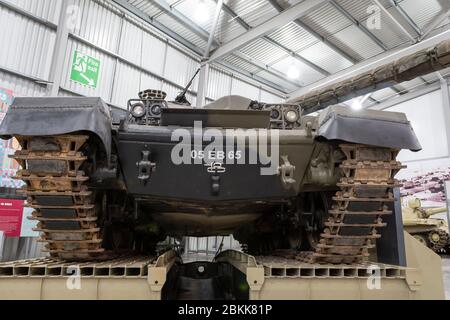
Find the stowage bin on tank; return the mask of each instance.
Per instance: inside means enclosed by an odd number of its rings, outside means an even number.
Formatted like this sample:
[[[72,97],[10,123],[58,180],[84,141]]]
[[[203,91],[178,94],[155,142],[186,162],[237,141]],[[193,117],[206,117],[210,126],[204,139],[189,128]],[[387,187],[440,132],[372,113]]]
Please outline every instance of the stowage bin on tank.
[[[394,175],[404,167],[395,158],[401,149],[420,150],[421,146],[404,114],[369,110],[353,111],[343,106],[331,106],[321,112],[319,116],[304,116],[307,111],[301,104],[265,104],[237,96],[224,97],[200,109],[193,109],[182,95],[174,102],[166,102],[166,93],[156,90],[146,90],[130,101],[126,112],[111,108],[98,98],[16,98],[0,128],[0,135],[3,139],[16,138],[23,147],[12,156],[22,167],[15,178],[26,182],[21,192],[28,196],[28,203],[35,211],[32,218],[38,221],[38,229],[50,255],[70,260],[99,259],[120,251],[153,252],[156,244],[167,237],[228,235],[233,234],[251,254],[267,254],[279,249],[293,250],[300,260],[318,263],[358,263],[367,258],[385,224],[383,218],[392,213],[393,189],[398,185]]]

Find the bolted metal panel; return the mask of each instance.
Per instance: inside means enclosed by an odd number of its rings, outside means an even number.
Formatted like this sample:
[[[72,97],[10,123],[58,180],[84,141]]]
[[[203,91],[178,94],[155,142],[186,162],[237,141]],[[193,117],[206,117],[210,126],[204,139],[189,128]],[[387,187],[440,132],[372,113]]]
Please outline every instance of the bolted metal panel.
[[[43,79],[48,79],[50,68],[52,61],[52,52],[56,37],[55,31],[32,20],[24,17],[20,14],[4,7],[0,6],[0,42],[3,48],[0,52],[0,67],[5,67],[9,69]]]

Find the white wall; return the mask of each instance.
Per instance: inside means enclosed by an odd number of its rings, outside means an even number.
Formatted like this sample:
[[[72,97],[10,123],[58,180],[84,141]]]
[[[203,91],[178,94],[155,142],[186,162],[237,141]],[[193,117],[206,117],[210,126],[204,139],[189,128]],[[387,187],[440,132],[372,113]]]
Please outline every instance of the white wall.
[[[61,83],[59,94],[63,96],[100,96],[106,101],[125,108],[127,100],[136,97],[138,92],[144,89],[153,88],[166,90],[169,99],[173,99],[189,81],[199,66],[200,58],[154,29],[144,22],[127,13],[124,17],[122,10],[110,2],[102,0],[70,0],[78,9],[79,27],[71,29],[67,46],[64,51],[63,71],[57,80]],[[0,41],[2,49],[0,53],[0,86],[13,90],[16,96],[42,96],[50,94],[46,83],[55,65],[55,52],[57,26],[61,10],[61,0],[1,0],[11,4],[12,8],[8,8],[0,3]],[[207,100],[211,101],[228,94],[239,94],[257,100],[261,99],[267,102],[280,102],[282,98],[267,88],[262,88],[251,79],[241,80],[242,76],[235,75],[213,66],[208,81]],[[71,63],[75,49],[101,60],[99,85],[96,89],[81,85],[70,80]],[[191,88],[193,92],[188,97],[194,105],[198,81]],[[34,19],[23,14],[22,10],[35,17]]]
[[[443,170],[450,167],[450,158],[449,141],[450,137],[447,136],[447,129],[450,125],[449,111],[445,112],[444,107],[442,90],[438,90],[394,106],[384,110],[389,111],[402,112],[406,114],[423,148],[420,152],[412,152],[408,150],[401,151],[398,159],[408,167],[402,171],[396,176],[400,179],[420,175],[427,172],[432,172],[436,170]]]
[[[440,158],[449,156],[448,143],[448,138],[446,132],[446,126],[448,122],[445,117],[444,108],[441,89],[408,101],[385,110],[405,113],[408,119],[411,123],[416,134],[423,148],[421,152],[413,152],[406,150],[402,151],[399,157],[400,161],[406,162]]]

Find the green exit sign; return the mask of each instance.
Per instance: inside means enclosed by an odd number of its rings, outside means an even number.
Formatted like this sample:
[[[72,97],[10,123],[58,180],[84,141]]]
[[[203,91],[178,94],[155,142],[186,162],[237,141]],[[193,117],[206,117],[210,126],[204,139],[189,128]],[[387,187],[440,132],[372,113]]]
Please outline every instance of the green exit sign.
[[[97,88],[100,68],[100,60],[94,58],[86,54],[82,53],[78,51],[75,51],[74,54],[71,72],[71,80],[86,86],[93,88]]]

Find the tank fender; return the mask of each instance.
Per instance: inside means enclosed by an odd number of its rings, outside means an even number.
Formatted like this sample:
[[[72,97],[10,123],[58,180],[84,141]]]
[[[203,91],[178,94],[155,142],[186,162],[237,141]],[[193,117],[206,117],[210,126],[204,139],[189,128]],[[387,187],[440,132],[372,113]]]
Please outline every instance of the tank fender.
[[[363,110],[355,111],[346,106],[334,106],[326,109],[317,117],[317,139],[338,140],[354,143],[378,146],[382,147],[398,149],[408,149],[412,151],[420,151],[422,148],[412,127],[405,114],[401,113],[372,110]]]
[[[108,107],[101,98],[67,97],[16,97],[13,102],[0,126],[0,138],[5,139],[9,139],[13,136],[17,135],[26,136],[48,136],[68,134],[83,131],[90,132],[98,136],[107,155],[109,164],[111,156],[111,120],[110,111]]]

